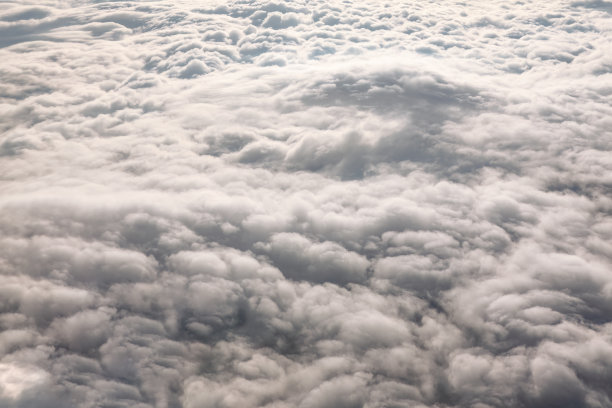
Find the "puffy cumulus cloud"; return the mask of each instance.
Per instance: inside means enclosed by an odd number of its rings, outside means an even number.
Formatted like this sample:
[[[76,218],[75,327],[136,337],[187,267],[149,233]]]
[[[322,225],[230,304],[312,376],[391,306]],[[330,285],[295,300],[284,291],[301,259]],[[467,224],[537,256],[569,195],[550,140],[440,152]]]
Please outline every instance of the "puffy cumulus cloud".
[[[340,245],[333,242],[315,243],[304,237],[294,233],[280,233],[272,236],[269,244],[259,245],[258,248],[269,255],[275,264],[279,265],[287,278],[317,282],[332,282],[340,284],[351,282],[362,282],[366,279],[366,275],[369,262],[365,257],[349,251]]]
[[[612,119],[611,7],[606,1],[491,2],[243,1],[145,1],[4,1],[0,10],[0,407],[451,407],[612,407],[612,277]]]

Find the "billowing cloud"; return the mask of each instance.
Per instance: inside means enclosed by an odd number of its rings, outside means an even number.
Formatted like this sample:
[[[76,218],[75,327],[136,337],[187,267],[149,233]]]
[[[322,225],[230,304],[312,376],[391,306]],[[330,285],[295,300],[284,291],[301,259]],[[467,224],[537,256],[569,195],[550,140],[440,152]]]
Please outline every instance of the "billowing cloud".
[[[611,6],[605,1],[526,3],[473,2],[259,1],[159,1],[155,2],[99,1],[8,1],[0,9],[0,375],[0,407],[299,407],[607,407],[612,405],[612,276],[612,109]]]

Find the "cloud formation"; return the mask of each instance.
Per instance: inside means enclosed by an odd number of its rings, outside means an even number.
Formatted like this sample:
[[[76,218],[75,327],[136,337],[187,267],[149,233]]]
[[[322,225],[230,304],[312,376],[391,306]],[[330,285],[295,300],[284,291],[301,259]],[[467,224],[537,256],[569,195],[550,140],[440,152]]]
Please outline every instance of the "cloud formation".
[[[610,3],[603,1],[385,3],[358,1],[162,1],[153,2],[53,1],[7,1],[0,9],[0,406],[5,407],[456,407],[607,407],[612,405],[612,243],[612,75]]]

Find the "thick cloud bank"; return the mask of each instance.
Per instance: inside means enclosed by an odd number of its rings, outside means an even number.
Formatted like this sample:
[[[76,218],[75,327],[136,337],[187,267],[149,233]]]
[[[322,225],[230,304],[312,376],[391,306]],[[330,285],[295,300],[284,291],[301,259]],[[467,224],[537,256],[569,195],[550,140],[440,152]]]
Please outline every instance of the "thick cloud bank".
[[[0,404],[3,408],[288,407],[611,407],[612,397],[612,4],[608,1],[285,1],[161,1],[19,0],[0,4]]]

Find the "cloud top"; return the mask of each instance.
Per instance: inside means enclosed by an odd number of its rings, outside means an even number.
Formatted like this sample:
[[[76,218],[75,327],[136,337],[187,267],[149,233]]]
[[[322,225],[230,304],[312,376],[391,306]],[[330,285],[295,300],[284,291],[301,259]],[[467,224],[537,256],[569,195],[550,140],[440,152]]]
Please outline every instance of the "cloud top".
[[[187,0],[150,2],[6,2],[0,9],[0,381],[1,407],[496,407],[611,407],[612,209],[610,8],[606,1],[526,3],[395,3],[352,1],[218,1],[205,3]]]

